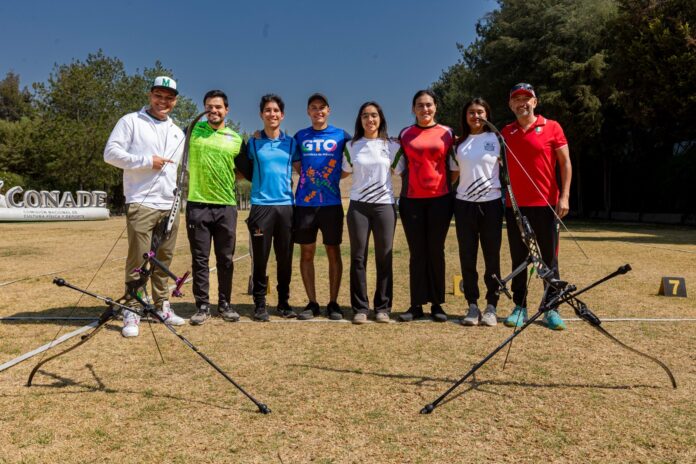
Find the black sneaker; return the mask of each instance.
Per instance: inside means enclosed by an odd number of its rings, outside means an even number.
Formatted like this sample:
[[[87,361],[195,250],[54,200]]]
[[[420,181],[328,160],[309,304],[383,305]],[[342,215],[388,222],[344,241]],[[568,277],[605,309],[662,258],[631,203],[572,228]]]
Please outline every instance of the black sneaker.
[[[434,321],[437,322],[446,322],[448,321],[448,317],[447,315],[439,304],[433,304],[431,307],[431,315]]]
[[[422,306],[418,305],[419,306],[413,306],[409,308],[406,312],[398,316],[398,320],[402,322],[410,322],[415,319],[419,319],[424,317]]]
[[[297,314],[293,311],[291,307],[287,301],[282,301],[278,303],[276,310],[281,317],[286,319],[293,318],[297,317]]]
[[[297,315],[298,320],[309,320],[313,318],[321,315],[319,304],[315,302],[311,302],[306,305],[305,309]]]
[[[205,322],[210,318],[210,308],[208,304],[203,304],[197,308],[197,312],[190,318],[190,323],[193,325],[201,325]]]
[[[340,307],[337,302],[333,301],[335,302],[330,302],[327,306],[327,314],[329,319],[332,320],[342,320],[343,318],[343,313]]]
[[[238,322],[240,319],[240,315],[230,306],[228,302],[223,301],[218,303],[218,312],[222,319],[229,322]]]
[[[269,314],[266,308],[265,302],[261,303],[257,303],[255,307],[253,318],[254,320],[262,322],[269,322],[270,318]]]

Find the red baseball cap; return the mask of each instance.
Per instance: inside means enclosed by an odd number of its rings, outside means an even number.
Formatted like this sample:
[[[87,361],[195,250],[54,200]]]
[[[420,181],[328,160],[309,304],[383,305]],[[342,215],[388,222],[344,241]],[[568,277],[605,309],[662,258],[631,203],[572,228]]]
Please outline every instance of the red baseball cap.
[[[536,98],[536,95],[534,89],[531,84],[525,83],[518,83],[512,87],[510,91],[509,98],[513,98],[515,95],[524,94]]]

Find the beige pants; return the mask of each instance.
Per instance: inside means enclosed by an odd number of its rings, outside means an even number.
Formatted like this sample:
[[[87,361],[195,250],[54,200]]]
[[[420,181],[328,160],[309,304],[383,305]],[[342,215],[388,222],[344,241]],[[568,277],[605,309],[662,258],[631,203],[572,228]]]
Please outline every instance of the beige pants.
[[[135,204],[129,204],[127,212],[128,252],[125,271],[125,279],[126,283],[139,279],[140,275],[131,271],[142,266],[145,261],[143,255],[150,251],[153,231],[158,222],[169,214],[169,210],[158,210]],[[168,300],[168,286],[167,281],[168,277],[160,268],[156,268],[150,278],[152,285],[152,296],[156,307],[160,308],[163,301]],[[169,267],[171,263],[175,247],[179,221],[176,220],[170,238],[161,242],[155,257],[164,264]]]

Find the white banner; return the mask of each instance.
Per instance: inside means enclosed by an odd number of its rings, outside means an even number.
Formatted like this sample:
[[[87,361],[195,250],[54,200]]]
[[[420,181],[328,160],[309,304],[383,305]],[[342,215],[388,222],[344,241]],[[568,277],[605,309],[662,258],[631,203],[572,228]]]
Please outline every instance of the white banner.
[[[81,208],[0,208],[0,222],[15,221],[73,221],[96,220],[105,220],[109,218],[109,211],[107,208],[91,207],[83,207]]]

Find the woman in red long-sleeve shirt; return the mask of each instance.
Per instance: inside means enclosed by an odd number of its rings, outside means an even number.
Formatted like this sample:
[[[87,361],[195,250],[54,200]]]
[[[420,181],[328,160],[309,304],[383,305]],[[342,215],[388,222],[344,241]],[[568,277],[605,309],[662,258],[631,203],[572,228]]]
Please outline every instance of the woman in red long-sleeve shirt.
[[[436,122],[437,103],[435,94],[429,90],[420,90],[413,97],[412,108],[417,123],[402,130],[399,137],[401,149],[397,155],[395,171],[402,175],[403,180],[399,206],[399,212],[410,251],[410,308],[398,317],[400,321],[407,322],[424,316],[422,305],[430,302],[432,318],[438,322],[447,322],[447,316],[441,305],[444,301],[445,287],[445,269],[444,244],[452,216],[452,199],[448,159],[453,155],[454,135],[452,129]]]

